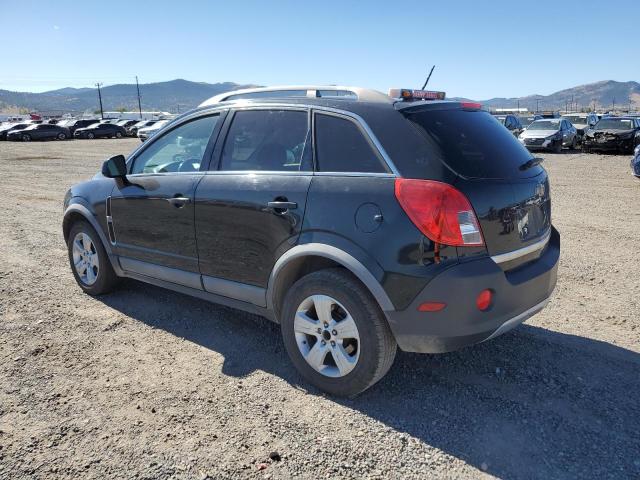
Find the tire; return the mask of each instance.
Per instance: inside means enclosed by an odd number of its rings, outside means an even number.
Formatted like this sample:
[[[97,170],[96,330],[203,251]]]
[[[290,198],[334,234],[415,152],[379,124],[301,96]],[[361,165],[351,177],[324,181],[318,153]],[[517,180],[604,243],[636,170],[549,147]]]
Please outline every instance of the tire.
[[[551,149],[555,153],[561,153],[562,149],[562,141],[561,141]]]
[[[577,142],[576,137],[574,137],[570,146],[571,151],[572,150],[576,150],[577,146]]]
[[[106,251],[97,233],[87,221],[78,221],[72,225],[68,238],[68,255],[71,269],[76,281],[85,293],[94,296],[109,293],[115,288],[119,280],[112,267]],[[78,264],[83,261],[83,265]],[[89,274],[90,270],[93,275]]]
[[[307,381],[319,389],[335,396],[352,397],[364,391],[380,380],[392,366],[396,353],[397,345],[381,310],[369,291],[349,272],[340,268],[320,270],[304,276],[293,285],[285,297],[281,320],[281,328],[285,347],[293,364]],[[325,315],[317,314],[315,305],[325,306]],[[313,357],[318,361],[308,362],[304,357]]]
[[[115,138],[119,139],[122,138],[122,133],[120,132],[116,132],[115,134]]]
[[[59,133],[57,136],[58,139],[61,140],[65,140],[66,138],[66,134],[62,133]]]
[[[95,137],[96,136],[92,133],[90,132],[86,134],[87,139],[94,139]]]
[[[30,142],[31,140],[31,136],[27,134],[23,134],[22,136],[22,140],[25,142]]]

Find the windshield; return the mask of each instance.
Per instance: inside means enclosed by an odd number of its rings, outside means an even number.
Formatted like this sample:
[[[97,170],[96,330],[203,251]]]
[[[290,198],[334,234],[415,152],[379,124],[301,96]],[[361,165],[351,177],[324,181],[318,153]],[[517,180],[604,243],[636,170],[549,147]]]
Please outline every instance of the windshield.
[[[587,122],[587,117],[575,115],[566,115],[561,118],[563,118],[569,121],[573,124],[586,124]]]
[[[535,119],[534,117],[518,117],[523,127],[526,127],[530,125]]]
[[[609,129],[628,130],[633,129],[633,121],[629,119],[604,118],[598,122],[594,128],[602,130],[605,129]]]
[[[528,126],[527,130],[559,130],[560,126],[560,119],[556,120],[539,120],[535,121]]]
[[[472,178],[513,178],[534,176],[540,173],[541,167],[535,167],[525,171],[518,168],[532,158],[531,154],[518,142],[516,138],[487,112],[462,110],[457,108],[449,109],[431,109],[414,112],[409,111],[405,114],[425,139],[428,155],[443,162],[460,175]]]

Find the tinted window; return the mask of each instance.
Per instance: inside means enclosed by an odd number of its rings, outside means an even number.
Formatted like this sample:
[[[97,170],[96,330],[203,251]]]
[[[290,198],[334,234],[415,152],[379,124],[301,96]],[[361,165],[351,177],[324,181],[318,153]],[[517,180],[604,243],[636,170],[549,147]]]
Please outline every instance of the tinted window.
[[[273,110],[250,110],[236,112],[224,144],[220,169],[231,171],[253,170],[274,171],[296,171],[308,169],[303,161],[304,154],[308,136],[308,113],[303,111]]]
[[[325,172],[355,172],[386,173],[387,171],[384,167],[382,161],[364,135],[358,125],[351,120],[341,117],[323,114],[315,114],[316,155],[317,170]]]
[[[430,156],[441,161],[463,176],[477,178],[505,178],[536,175],[541,171],[539,167],[533,167],[523,172],[518,168],[533,156],[518,142],[512,134],[492,118],[486,111],[468,111],[456,108],[432,109],[406,113],[407,117],[422,135],[426,142]]]
[[[204,154],[218,117],[216,115],[197,119],[182,125],[158,137],[143,151],[135,158],[131,173],[150,173],[189,172],[199,170]]]

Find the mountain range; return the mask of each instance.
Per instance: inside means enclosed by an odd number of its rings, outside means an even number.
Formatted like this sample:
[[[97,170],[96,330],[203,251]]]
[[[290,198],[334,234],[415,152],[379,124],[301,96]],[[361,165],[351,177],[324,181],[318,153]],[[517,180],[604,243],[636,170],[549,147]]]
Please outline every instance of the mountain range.
[[[204,100],[217,94],[241,88],[248,88],[256,85],[242,85],[231,82],[216,83],[194,82],[180,79],[170,81],[144,84],[140,85],[142,110],[158,110],[179,113],[193,108]],[[19,110],[36,111],[52,111],[75,112],[94,111],[99,109],[97,88],[73,88],[69,87],[40,93],[16,92],[5,90],[0,90],[0,111],[15,113]],[[136,84],[117,84],[100,88],[104,111],[114,111],[118,109],[138,110]]]
[[[615,102],[616,108],[626,110],[631,103],[631,108],[640,109],[640,83],[634,81],[624,82],[607,80],[558,91],[549,95],[530,95],[522,97],[504,98],[494,98],[479,101],[488,108],[511,108],[519,106],[531,110],[566,109],[572,101],[574,109],[586,109],[595,107],[602,110],[611,110]],[[257,85],[243,85],[231,82],[215,83],[196,82],[180,79],[170,81],[144,84],[140,85],[143,110],[160,110],[176,113],[193,108],[206,99],[217,94],[241,88],[253,87]],[[20,111],[51,111],[74,112],[94,111],[99,108],[97,90],[93,88],[76,88],[69,87],[40,93],[16,92],[0,89],[0,112],[16,113]],[[112,111],[118,109],[137,110],[136,84],[118,84],[103,87],[101,91],[104,111]],[[478,101],[478,99],[465,99],[464,100]]]

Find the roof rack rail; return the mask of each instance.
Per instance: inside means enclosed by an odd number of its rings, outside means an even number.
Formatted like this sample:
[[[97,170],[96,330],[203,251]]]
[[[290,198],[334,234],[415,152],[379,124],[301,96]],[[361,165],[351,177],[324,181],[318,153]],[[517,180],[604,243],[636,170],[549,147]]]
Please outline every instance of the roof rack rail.
[[[332,85],[283,85],[279,86],[263,87],[235,90],[216,95],[201,103],[199,107],[209,106],[227,101],[258,99],[291,98],[338,98],[348,100],[373,101],[390,103],[391,99],[386,95],[378,91],[364,88]]]

